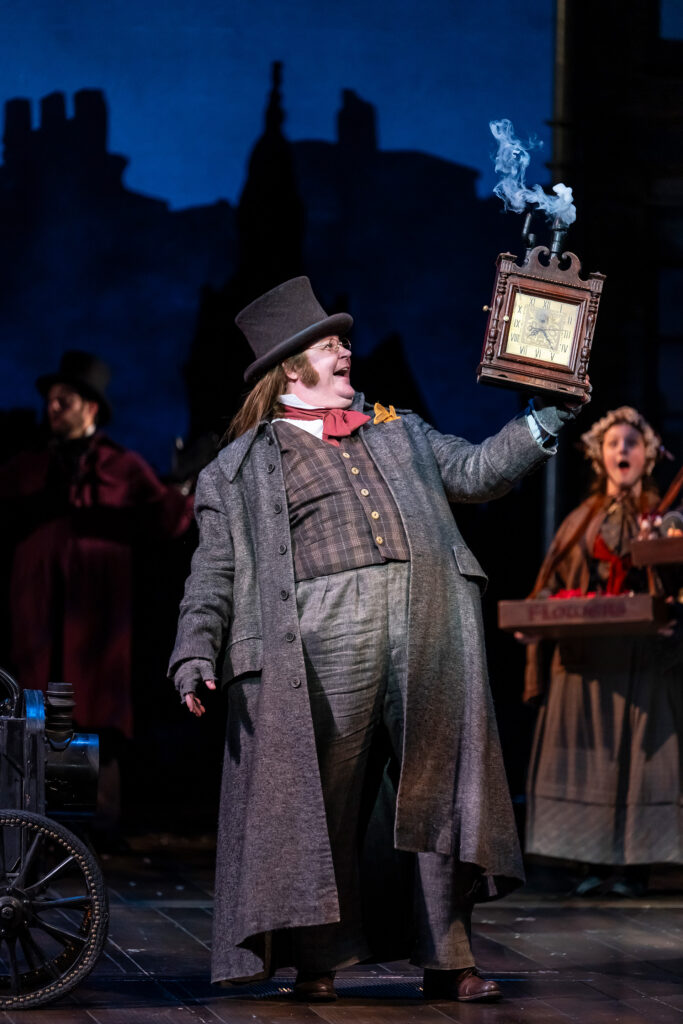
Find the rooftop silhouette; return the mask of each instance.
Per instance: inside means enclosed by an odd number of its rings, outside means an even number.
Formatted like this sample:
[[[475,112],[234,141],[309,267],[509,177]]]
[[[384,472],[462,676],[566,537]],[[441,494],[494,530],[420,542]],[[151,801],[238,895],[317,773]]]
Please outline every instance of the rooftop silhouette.
[[[515,406],[514,397],[487,394],[473,385],[484,326],[480,307],[488,301],[496,253],[510,246],[518,228],[515,218],[502,218],[497,201],[477,199],[473,170],[426,154],[380,150],[374,107],[349,88],[343,91],[336,142],[291,142],[286,138],[282,63],[274,62],[261,133],[249,157],[247,179],[236,210],[225,201],[175,212],[163,200],[134,192],[125,185],[126,157],[109,152],[107,103],[101,90],[82,89],[73,96],[73,116],[68,116],[65,94],[54,92],[41,101],[36,125],[28,99],[10,99],[5,108],[3,165],[0,169],[0,287],[4,293],[0,322],[7,341],[5,359],[13,381],[23,381],[23,391],[0,390],[0,405],[32,403],[32,381],[71,346],[95,351],[113,364],[114,434],[141,451],[163,470],[169,466],[174,436],[222,432],[243,391],[241,372],[251,356],[232,322],[236,312],[257,295],[290,276],[307,272],[323,302],[333,311],[342,295],[357,323],[354,341],[357,364],[388,338],[395,338],[403,382],[413,378],[406,395],[383,395],[395,404],[411,397],[444,428],[458,421],[465,433],[486,434],[490,418],[500,422]]]

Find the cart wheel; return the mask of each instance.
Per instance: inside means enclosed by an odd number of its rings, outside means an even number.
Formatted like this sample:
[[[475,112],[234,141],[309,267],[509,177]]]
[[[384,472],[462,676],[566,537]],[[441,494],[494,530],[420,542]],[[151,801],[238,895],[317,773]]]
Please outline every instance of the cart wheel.
[[[102,950],[108,929],[108,904],[102,873],[96,859],[81,840],[59,823],[31,812],[2,810],[0,814],[0,1009],[31,1007],[42,1005],[68,992],[90,973]]]
[[[21,694],[21,689],[15,679],[5,670],[0,667],[0,715],[4,717],[15,717]]]

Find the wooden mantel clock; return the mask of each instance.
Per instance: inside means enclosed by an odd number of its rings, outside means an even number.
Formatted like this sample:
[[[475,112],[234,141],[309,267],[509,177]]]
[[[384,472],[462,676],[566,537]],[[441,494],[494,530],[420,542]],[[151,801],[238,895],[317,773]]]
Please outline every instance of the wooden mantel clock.
[[[580,277],[581,266],[577,255],[567,252],[560,257],[554,244],[552,250],[542,245],[529,250],[522,265],[518,265],[516,255],[504,253],[497,257],[497,271],[490,308],[484,307],[489,313],[485,340],[477,375],[479,382],[537,392],[557,392],[581,398],[591,389],[586,375],[601,294],[605,275],[592,272],[586,280]]]

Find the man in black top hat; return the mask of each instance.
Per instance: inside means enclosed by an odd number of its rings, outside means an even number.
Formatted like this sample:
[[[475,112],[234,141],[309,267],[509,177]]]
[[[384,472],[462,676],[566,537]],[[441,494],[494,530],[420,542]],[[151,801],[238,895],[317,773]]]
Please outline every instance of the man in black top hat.
[[[97,426],[102,426],[108,422],[111,416],[111,406],[106,394],[110,376],[109,367],[102,361],[89,353],[72,350],[64,353],[58,371],[38,378],[35,385],[46,401],[46,413],[50,429],[54,436],[64,441],[75,440],[93,435]]]
[[[14,549],[10,589],[12,665],[23,688],[45,689],[49,680],[64,680],[74,685],[78,726],[100,732],[102,743],[101,798],[107,789],[112,793],[109,812],[102,808],[101,825],[106,829],[117,815],[118,758],[114,756],[124,737],[131,737],[133,727],[131,689],[132,547],[140,535],[177,535],[189,525],[193,500],[162,484],[149,465],[137,454],[118,445],[100,430],[113,412],[106,392],[111,374],[105,362],[85,351],[66,351],[56,372],[38,377],[36,387],[45,400],[50,439],[42,450],[22,452],[0,469],[0,491]]]
[[[458,531],[449,503],[485,501],[506,493],[518,479],[550,458],[566,410],[532,408],[479,446],[439,432],[408,411],[367,405],[350,383],[352,318],[344,313],[328,316],[303,276],[286,282],[253,302],[236,319],[255,353],[244,379],[253,387],[232,424],[232,441],[200,475],[195,497],[200,540],[188,579],[169,673],[192,714],[204,713],[202,688],[228,683],[229,706],[218,839],[212,955],[212,980],[242,980],[271,974],[279,966],[297,966],[296,996],[309,1002],[335,999],[334,971],[367,958],[397,959],[407,955],[425,970],[425,996],[472,1001],[497,999],[499,987],[476,972],[469,938],[473,903],[501,896],[522,882],[523,870],[487,678],[480,605],[486,575]],[[371,828],[367,811],[379,793]],[[412,877],[412,893],[396,877]],[[393,791],[396,811],[386,812]]]

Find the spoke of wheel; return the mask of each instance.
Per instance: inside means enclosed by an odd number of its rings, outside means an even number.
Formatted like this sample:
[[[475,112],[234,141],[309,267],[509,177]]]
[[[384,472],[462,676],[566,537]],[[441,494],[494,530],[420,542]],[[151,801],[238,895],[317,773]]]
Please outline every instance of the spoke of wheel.
[[[15,877],[21,862],[21,852],[10,867],[7,863],[7,856],[5,842],[5,829],[0,825],[0,869],[2,873],[2,884],[9,883]]]
[[[15,887],[22,888],[26,878],[31,867],[39,846],[43,838],[43,834],[39,832],[35,836],[24,858],[14,883]]]
[[[50,898],[44,899],[36,898],[32,900],[32,907],[35,912],[42,911],[46,909],[58,908],[75,909],[86,908],[91,906],[93,901],[92,897],[84,894],[79,896]]]
[[[24,894],[29,895],[45,887],[75,861],[75,856],[71,855],[66,858],[41,879],[37,881],[30,886],[24,889]]]
[[[8,877],[13,879],[17,875],[21,862],[21,856],[19,856],[14,862],[7,872]]]
[[[54,978],[60,977],[60,972],[52,962],[48,959],[43,951],[35,941],[29,929],[25,928],[19,933],[18,938],[28,965],[32,971],[38,971],[44,969]]]
[[[8,951],[8,958],[12,993],[17,994],[20,990],[20,981],[16,955],[16,938],[6,939],[6,943]]]
[[[69,945],[70,942],[77,942],[82,945],[86,943],[87,937],[71,931],[65,928],[60,928],[43,921],[37,916],[31,921],[31,926],[42,930],[65,946]]]

